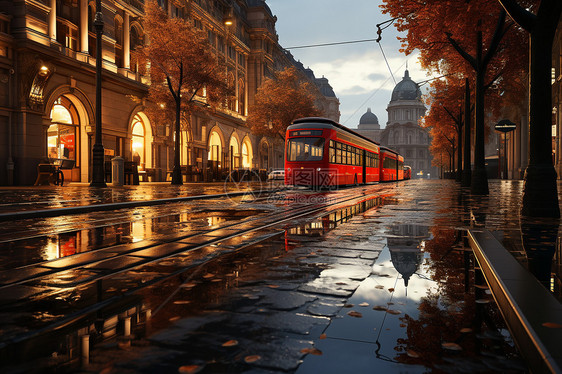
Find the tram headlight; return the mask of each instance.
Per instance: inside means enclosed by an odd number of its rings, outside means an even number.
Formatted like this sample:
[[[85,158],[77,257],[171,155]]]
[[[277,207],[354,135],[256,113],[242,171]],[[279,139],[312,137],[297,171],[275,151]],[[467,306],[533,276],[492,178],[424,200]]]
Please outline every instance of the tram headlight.
[[[290,172],[291,170],[291,168],[287,168],[287,171]]]
[[[315,169],[319,172],[321,171],[321,168],[319,168]]]

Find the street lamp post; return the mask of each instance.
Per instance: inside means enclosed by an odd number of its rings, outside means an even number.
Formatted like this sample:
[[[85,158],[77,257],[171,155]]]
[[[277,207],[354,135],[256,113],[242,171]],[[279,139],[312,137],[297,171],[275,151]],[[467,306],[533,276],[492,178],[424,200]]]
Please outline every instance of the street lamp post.
[[[104,148],[102,142],[101,98],[102,96],[101,78],[102,72],[102,37],[104,24],[101,6],[101,0],[96,0],[96,13],[94,23],[96,34],[96,98],[95,119],[96,123],[95,130],[95,144],[93,145],[92,156],[92,179],[89,187],[106,187],[104,168]]]

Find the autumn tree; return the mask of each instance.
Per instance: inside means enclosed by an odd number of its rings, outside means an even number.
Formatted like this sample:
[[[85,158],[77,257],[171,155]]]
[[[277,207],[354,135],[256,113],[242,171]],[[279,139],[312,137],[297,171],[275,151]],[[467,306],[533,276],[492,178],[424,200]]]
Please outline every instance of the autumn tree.
[[[431,85],[433,93],[429,101],[430,109],[424,119],[423,126],[448,134],[454,130],[457,143],[455,147],[457,151],[457,167],[456,180],[460,181],[462,166],[462,146],[464,119],[463,117],[464,103],[464,87],[461,86],[461,82],[455,75],[441,79],[432,81]]]
[[[191,116],[194,112],[203,110],[207,107],[215,108],[223,104],[229,93],[225,76],[225,70],[213,53],[205,32],[195,27],[192,22],[181,18],[169,18],[154,0],[146,2],[143,24],[148,41],[135,50],[134,57],[138,59],[141,68],[149,67],[151,83],[149,88],[147,110],[156,121],[166,123],[175,122],[174,164],[171,184],[182,184],[180,161],[180,149],[181,129],[189,129]]]
[[[551,146],[552,104],[551,72],[552,64],[552,46],[562,11],[562,0],[542,0],[539,7],[529,8],[526,2],[513,0],[498,0],[516,22],[529,33],[530,43],[529,68],[530,74],[529,111],[530,146],[529,164],[525,172],[525,184],[522,209],[522,215],[534,217],[560,217],[557,187],[557,177],[553,166]]]
[[[484,194],[488,192],[487,178],[484,165],[484,93],[488,88],[496,87],[496,94],[513,89],[512,82],[519,78],[524,67],[522,54],[519,47],[524,43],[522,30],[505,22],[505,11],[495,3],[484,0],[474,0],[463,2],[451,0],[438,2],[426,0],[384,0],[383,11],[397,18],[397,30],[407,32],[407,36],[402,39],[404,52],[410,53],[417,49],[421,51],[420,60],[423,68],[441,74],[456,74],[460,77],[472,77],[475,94],[475,167],[471,188],[473,192]],[[487,106],[486,111],[493,107]],[[499,105],[499,99],[494,104]]]
[[[317,116],[321,114],[319,110],[315,105],[315,98],[312,83],[305,79],[300,75],[295,67],[290,67],[280,71],[276,72],[273,78],[267,78],[258,90],[256,94],[254,103],[249,109],[249,114],[247,122],[255,134],[265,135],[274,137],[279,136],[284,139],[287,126],[294,120],[298,118],[305,117]]]

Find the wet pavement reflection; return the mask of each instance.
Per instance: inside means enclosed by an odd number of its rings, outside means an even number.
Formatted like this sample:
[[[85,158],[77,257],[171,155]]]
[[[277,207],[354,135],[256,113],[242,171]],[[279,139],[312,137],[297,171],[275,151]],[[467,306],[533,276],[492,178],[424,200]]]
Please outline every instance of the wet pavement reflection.
[[[140,185],[102,188],[89,188],[84,184],[73,184],[62,187],[58,186],[12,187],[0,187],[0,214],[5,213],[41,209],[61,208],[132,201],[140,201],[204,195],[221,194],[230,192],[251,191],[258,191],[270,188],[278,188],[283,185],[277,181],[253,181],[251,182],[227,183],[223,182],[205,183],[188,183],[181,185],[172,185],[168,182],[154,183],[141,183]]]
[[[549,236],[535,226],[522,230],[518,214],[522,182],[492,181],[488,197],[464,195],[453,181],[414,180],[403,183],[339,191],[291,193],[274,201],[247,202],[237,209],[202,209],[204,203],[173,216],[166,214],[166,207],[140,209],[137,234],[132,223],[115,223],[101,227],[85,227],[79,231],[61,232],[38,245],[34,238],[22,239],[23,246],[43,248],[21,262],[43,261],[50,247],[54,257],[99,247],[117,251],[116,244],[163,238],[183,230],[195,230],[207,227],[221,228],[225,223],[305,202],[300,195],[316,198],[376,191],[375,195],[294,219],[275,229],[206,245],[114,274],[109,273],[97,282],[74,286],[75,280],[105,271],[100,265],[86,267],[80,272],[58,273],[56,278],[22,286],[19,293],[29,292],[24,287],[59,289],[48,298],[38,297],[38,302],[29,310],[24,303],[0,309],[4,336],[0,351],[1,362],[19,363],[16,368],[63,372],[145,373],[164,372],[206,373],[245,372],[261,373],[422,372],[527,372],[491,295],[475,272],[473,257],[464,242],[464,230],[470,227],[489,228],[516,257],[533,269],[550,261],[550,268],[560,266],[558,226],[552,225]],[[45,322],[76,313],[75,319],[44,333],[38,333]],[[559,294],[559,275],[550,272],[543,284]],[[4,246],[2,264],[12,261],[7,254],[16,249]],[[137,261],[138,257],[130,256],[119,261]],[[11,337],[18,337],[19,342],[10,342]]]

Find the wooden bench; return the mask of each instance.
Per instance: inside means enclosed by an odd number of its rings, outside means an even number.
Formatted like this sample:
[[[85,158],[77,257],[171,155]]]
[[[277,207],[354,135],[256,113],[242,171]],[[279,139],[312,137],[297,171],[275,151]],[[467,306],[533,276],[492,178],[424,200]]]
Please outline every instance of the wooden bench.
[[[48,163],[41,163],[37,165],[37,176],[36,180],[34,184],[35,186],[44,185],[49,185],[51,180],[52,180],[54,172],[56,171],[56,167],[54,164]]]

